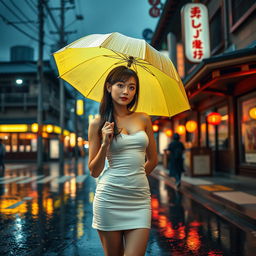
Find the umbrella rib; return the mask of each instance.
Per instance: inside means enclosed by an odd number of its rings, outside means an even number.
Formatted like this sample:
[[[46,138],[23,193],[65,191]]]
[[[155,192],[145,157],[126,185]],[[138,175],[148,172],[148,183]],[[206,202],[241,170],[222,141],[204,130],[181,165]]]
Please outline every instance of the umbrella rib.
[[[153,72],[151,71],[146,67],[140,64],[134,64],[137,65],[141,67],[146,71],[152,75],[155,76]]]
[[[157,82],[161,88],[162,93],[165,100],[166,106],[167,106],[168,106],[166,97],[165,94],[164,92],[163,94],[163,89],[160,82],[159,81],[156,76],[154,76]],[[168,114],[168,116],[170,116],[170,112],[168,107],[167,108]]]
[[[127,60],[121,57],[120,58],[113,55],[104,55],[102,56],[107,57],[120,60],[125,60],[125,61]]]
[[[121,58],[123,59],[127,59],[128,60],[127,56],[126,55],[115,51],[111,49],[110,50],[112,51]]]
[[[155,77],[158,83],[162,90],[163,93],[163,89],[160,82],[158,80],[156,76]],[[168,106],[167,101],[165,94],[164,92],[163,94],[166,104],[166,106]],[[170,117],[170,112],[168,107],[167,107],[168,114]]]
[[[107,72],[114,66],[112,65],[107,69],[106,68],[105,72],[103,72],[99,79],[97,81],[87,94],[86,97],[88,96],[95,87],[100,80],[106,73]]]
[[[103,55],[98,55],[100,56],[96,56],[92,58],[86,60],[78,64],[70,69],[64,73],[58,76],[61,77],[65,75],[76,68],[77,67],[89,61],[102,56]]]

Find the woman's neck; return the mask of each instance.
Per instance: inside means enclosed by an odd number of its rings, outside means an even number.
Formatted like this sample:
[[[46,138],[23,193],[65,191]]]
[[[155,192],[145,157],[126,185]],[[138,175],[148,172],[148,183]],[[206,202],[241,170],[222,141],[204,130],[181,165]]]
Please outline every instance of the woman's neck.
[[[126,106],[121,106],[123,107],[114,107],[114,115],[118,118],[120,118],[128,116],[130,113],[131,115],[131,111],[128,110]]]

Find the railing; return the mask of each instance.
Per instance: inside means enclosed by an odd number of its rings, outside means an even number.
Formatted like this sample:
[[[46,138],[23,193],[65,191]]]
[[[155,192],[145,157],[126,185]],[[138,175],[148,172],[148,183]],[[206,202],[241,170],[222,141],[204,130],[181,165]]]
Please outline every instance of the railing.
[[[21,107],[25,110],[29,107],[37,107],[37,99],[38,101],[37,95],[30,95],[27,93],[1,93],[0,98],[0,105],[1,111],[3,111],[7,108],[12,107]],[[59,111],[59,100],[52,95],[45,93],[43,99],[43,105],[45,110],[48,110],[50,106],[51,107],[55,109],[57,111]]]
[[[32,96],[27,93],[2,93],[0,99],[0,105],[5,107],[14,106],[25,106],[23,105],[32,106],[36,106],[37,102],[37,96]]]
[[[37,95],[30,95],[27,93],[1,93],[0,96],[0,112],[4,112],[7,108],[13,108],[17,107],[22,111],[27,111],[28,107],[37,109],[37,102],[38,98]],[[60,104],[59,99],[58,99],[52,94],[50,94],[46,92],[44,92],[43,103],[43,108],[46,112],[50,110],[50,109],[54,109],[55,112],[58,117],[60,110]],[[70,118],[71,114],[69,107],[66,105],[65,117],[68,119]]]

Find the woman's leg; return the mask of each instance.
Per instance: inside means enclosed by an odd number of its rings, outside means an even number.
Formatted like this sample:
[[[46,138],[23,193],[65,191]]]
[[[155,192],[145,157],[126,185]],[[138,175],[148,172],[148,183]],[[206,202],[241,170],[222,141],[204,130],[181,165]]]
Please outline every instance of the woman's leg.
[[[99,234],[104,251],[104,255],[107,256],[123,256],[124,252],[123,239],[123,231],[102,231],[98,230],[98,234]]]
[[[144,228],[140,228],[138,229],[128,230],[124,231],[125,245],[125,249],[124,256],[144,256],[146,251],[148,239],[149,237],[150,229]]]

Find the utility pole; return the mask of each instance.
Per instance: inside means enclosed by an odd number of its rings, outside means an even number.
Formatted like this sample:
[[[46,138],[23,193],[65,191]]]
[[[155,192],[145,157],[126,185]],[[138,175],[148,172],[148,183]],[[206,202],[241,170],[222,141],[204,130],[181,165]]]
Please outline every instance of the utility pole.
[[[38,0],[38,15],[39,27],[39,31],[38,38],[39,36],[38,51],[37,71],[38,89],[38,93],[37,114],[38,131],[37,136],[37,167],[39,172],[43,171],[42,170],[43,164],[43,141],[42,137],[43,117],[43,62],[44,32],[44,15],[43,8],[44,0]]]
[[[65,36],[65,35],[69,34],[76,33],[76,31],[68,31],[70,32],[65,31],[65,11],[68,10],[76,8],[73,6],[69,7],[65,7],[65,4],[68,2],[73,5],[74,5],[74,1],[72,0],[66,1],[68,0],[60,0],[60,7],[49,7],[47,3],[45,3],[46,10],[50,17],[57,31],[52,31],[49,33],[54,34],[59,34],[58,48],[62,48],[66,45]],[[60,101],[59,105],[60,109],[59,124],[60,124],[61,132],[59,136],[59,165],[60,175],[63,175],[64,165],[64,139],[65,117],[65,91],[64,82],[61,78],[59,81],[59,89]],[[60,11],[60,23],[58,27],[58,25],[54,15],[52,14],[51,10],[55,10]],[[76,15],[76,19],[79,20],[83,20],[83,16],[81,15]]]
[[[59,82],[60,103],[60,121],[61,133],[59,139],[59,165],[60,175],[63,175],[64,173],[64,133],[63,135],[65,124],[65,106],[64,101],[65,103],[65,98],[64,83],[62,79],[60,79]],[[65,44],[65,33],[64,29],[65,23],[65,18],[64,14],[65,10],[65,4],[64,0],[60,0],[60,35],[59,46],[60,48],[64,46]]]

